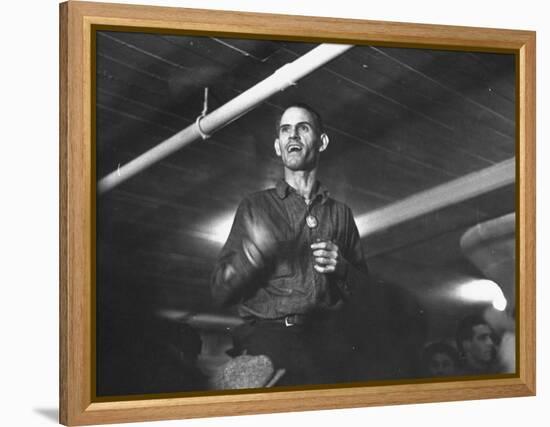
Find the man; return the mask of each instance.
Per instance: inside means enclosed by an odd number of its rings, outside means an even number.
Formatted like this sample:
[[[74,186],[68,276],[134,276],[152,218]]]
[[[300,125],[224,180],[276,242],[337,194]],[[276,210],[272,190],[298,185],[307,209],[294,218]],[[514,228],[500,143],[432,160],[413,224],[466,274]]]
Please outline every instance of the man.
[[[320,154],[327,149],[329,138],[324,131],[320,115],[306,104],[295,104],[286,109],[278,122],[274,148],[284,167],[284,178],[273,188],[253,194],[244,199],[238,208],[229,237],[220,254],[213,277],[212,292],[215,302],[221,305],[237,305],[239,314],[246,322],[234,331],[236,352],[268,355],[277,369],[285,369],[286,373],[279,384],[302,384],[338,381],[338,365],[347,363],[341,359],[346,344],[332,326],[330,313],[339,309],[342,304],[358,287],[366,285],[367,271],[359,236],[351,211],[347,206],[329,197],[326,190],[317,179]]]
[[[496,359],[496,341],[494,332],[482,316],[478,315],[471,315],[462,319],[459,324],[457,329],[456,338],[457,347],[461,357],[462,367],[462,374],[467,375],[471,375],[494,374],[499,372],[499,368]]]

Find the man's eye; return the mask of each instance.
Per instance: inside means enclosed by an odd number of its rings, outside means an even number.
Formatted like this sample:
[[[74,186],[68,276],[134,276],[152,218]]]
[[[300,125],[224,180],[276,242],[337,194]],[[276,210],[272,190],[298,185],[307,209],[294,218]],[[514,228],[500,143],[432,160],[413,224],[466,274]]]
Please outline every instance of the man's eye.
[[[298,126],[298,130],[301,132],[308,132],[309,130],[309,126],[308,126],[304,124]]]

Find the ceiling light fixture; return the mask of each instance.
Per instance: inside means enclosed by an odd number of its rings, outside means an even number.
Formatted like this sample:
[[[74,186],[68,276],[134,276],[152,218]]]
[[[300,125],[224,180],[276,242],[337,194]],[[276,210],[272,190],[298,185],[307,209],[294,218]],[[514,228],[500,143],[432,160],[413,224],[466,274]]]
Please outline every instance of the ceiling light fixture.
[[[469,281],[458,285],[455,291],[455,296],[465,301],[474,302],[482,302],[491,303],[496,310],[504,311],[507,305],[507,301],[499,285],[491,280],[483,279],[473,279]]]

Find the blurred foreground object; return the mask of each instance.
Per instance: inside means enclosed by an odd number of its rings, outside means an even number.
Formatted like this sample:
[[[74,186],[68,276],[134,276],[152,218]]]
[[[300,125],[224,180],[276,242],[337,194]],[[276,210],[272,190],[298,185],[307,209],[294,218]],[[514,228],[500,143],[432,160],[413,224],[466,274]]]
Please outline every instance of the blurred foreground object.
[[[250,355],[243,355],[233,358],[221,367],[211,380],[213,388],[222,390],[233,389],[241,389],[267,387],[272,387],[285,373],[284,369],[275,370],[271,361],[267,356],[263,355],[254,356]]]

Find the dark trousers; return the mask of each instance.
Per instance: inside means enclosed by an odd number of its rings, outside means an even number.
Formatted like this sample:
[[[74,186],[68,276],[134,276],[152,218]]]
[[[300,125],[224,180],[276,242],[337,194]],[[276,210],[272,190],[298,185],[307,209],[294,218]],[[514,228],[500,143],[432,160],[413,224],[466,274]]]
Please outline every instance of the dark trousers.
[[[273,363],[275,369],[285,368],[286,372],[276,385],[278,386],[289,385],[327,384],[346,381],[342,371],[346,363],[345,356],[353,347],[334,332],[326,320],[322,320],[303,325],[286,326],[281,322],[251,320],[236,328],[233,332],[235,351],[241,355],[244,351],[251,355],[267,355]]]

